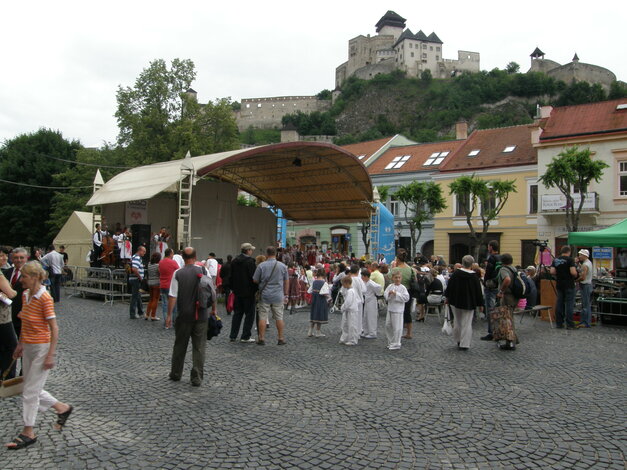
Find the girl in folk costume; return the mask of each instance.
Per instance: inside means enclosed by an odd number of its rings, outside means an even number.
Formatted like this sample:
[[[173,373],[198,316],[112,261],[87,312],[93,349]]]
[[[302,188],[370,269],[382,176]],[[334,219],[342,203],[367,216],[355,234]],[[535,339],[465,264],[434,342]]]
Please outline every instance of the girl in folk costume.
[[[361,278],[365,288],[363,316],[363,320],[362,324],[363,328],[363,337],[367,339],[375,339],[377,335],[378,307],[377,296],[382,295],[382,289],[379,284],[370,279],[370,271],[364,268],[361,272]]]
[[[301,266],[298,268],[299,272],[298,278],[299,292],[299,303],[298,308],[303,307],[307,305],[306,299],[306,295],[308,290],[309,284],[307,277],[306,272],[304,267]]]
[[[38,262],[32,261],[22,266],[20,279],[25,289],[23,296],[23,305],[19,316],[22,321],[22,327],[18,344],[13,354],[14,358],[22,357],[22,364],[24,377],[22,398],[24,427],[21,433],[10,443],[6,444],[7,448],[13,450],[21,449],[31,445],[37,441],[34,431],[38,411],[44,411],[53,407],[57,413],[56,425],[58,430],[62,429],[73,410],[72,406],[59,401],[43,389],[49,373],[55,364],[55,357],[58,338],[58,328],[55,315],[53,299],[42,284],[46,277],[46,273]]]
[[[354,290],[359,304],[358,309],[358,331],[361,336],[363,327],[362,323],[364,303],[365,286],[361,279],[360,274],[360,269],[357,264],[353,264],[350,268],[350,277],[352,277],[352,289]]]
[[[288,290],[288,302],[290,316],[294,311],[299,302],[300,297],[299,278],[298,269],[294,263],[290,263],[288,271],[288,281],[289,285]]]
[[[127,264],[132,257],[132,246],[131,241],[132,235],[128,228],[124,226],[124,230],[119,236],[118,234],[117,240],[120,252],[120,259]]]
[[[155,249],[160,254],[162,259],[165,255],[165,251],[168,247],[168,243],[170,238],[165,228],[166,227],[162,227],[159,233],[154,235]]]
[[[326,274],[323,268],[316,271],[316,278],[308,289],[308,293],[312,295],[311,309],[310,314],[310,327],[308,332],[308,336],[324,337],[325,335],[321,333],[321,325],[328,323],[329,303],[331,296],[330,290],[326,281]]]
[[[401,283],[402,279],[402,273],[396,270],[392,275],[392,283],[385,289],[384,296],[388,303],[388,307],[385,326],[388,343],[387,348],[391,350],[398,350],[401,346],[401,338],[403,331],[403,316],[405,307],[405,303],[409,301],[410,297],[409,293],[406,287]]]
[[[342,287],[340,291],[344,299],[341,309],[342,313],[341,327],[342,333],[339,342],[348,346],[353,346],[358,344],[360,332],[358,319],[360,302],[355,291],[352,287],[354,278],[350,276],[344,276],[341,281]]]

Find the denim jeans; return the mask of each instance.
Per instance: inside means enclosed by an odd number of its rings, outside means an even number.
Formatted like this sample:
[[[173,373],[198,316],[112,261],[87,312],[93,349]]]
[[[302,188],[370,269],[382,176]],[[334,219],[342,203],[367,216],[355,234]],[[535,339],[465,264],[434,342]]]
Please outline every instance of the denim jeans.
[[[491,289],[485,288],[484,292],[485,310],[484,312],[486,316],[488,327],[488,334],[492,334],[492,327],[490,313],[496,306],[496,300],[498,289]]]
[[[557,288],[556,313],[556,324],[559,328],[564,326],[564,321],[566,321],[566,326],[570,327],[574,327],[573,317],[575,293],[575,287],[563,289]]]
[[[165,329],[167,315],[168,305],[169,289],[161,288],[161,297],[162,311],[163,325]],[[172,317],[172,325],[174,325],[176,320],[177,312],[176,303],[173,308]]]
[[[61,274],[50,274],[50,289],[51,295],[55,303],[60,301]]]
[[[136,313],[141,316],[144,314],[142,305],[142,301],[140,291],[140,280],[136,278],[131,278],[133,279],[129,279],[129,283],[131,290],[130,315],[133,319]]]
[[[591,298],[593,287],[591,283],[585,284],[580,284],[581,292],[582,304],[581,319],[581,323],[587,326],[591,326]]]

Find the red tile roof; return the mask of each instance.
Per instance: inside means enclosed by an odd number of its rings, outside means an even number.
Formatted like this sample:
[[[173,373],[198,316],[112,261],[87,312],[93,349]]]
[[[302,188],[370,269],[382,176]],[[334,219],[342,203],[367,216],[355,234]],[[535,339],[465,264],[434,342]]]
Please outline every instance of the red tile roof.
[[[364,155],[366,156],[360,159],[361,162],[364,163],[375,153],[382,147],[387,143],[395,137],[393,136],[380,139],[347,145],[340,147],[352,153],[358,157]]]
[[[627,133],[627,109],[617,110],[617,106],[621,104],[627,105],[627,98],[587,104],[554,108],[544,127],[543,131],[540,137],[540,142],[547,141],[573,139],[581,136],[610,134],[620,132]]]
[[[509,127],[480,130],[474,131],[458,150],[452,155],[447,158],[439,168],[439,172],[456,171],[471,171],[489,168],[494,168],[537,164],[537,152],[531,143],[531,125],[521,125]],[[511,152],[503,152],[509,146],[515,146]],[[480,150],[475,156],[469,156],[470,152]]]
[[[451,155],[463,144],[463,140],[418,144],[392,148],[383,153],[380,157],[367,168],[369,174],[387,174],[402,173],[422,171],[433,171],[438,169],[446,160]],[[425,163],[433,154],[443,152],[450,152],[439,165],[434,165],[424,166]],[[392,163],[396,157],[410,156],[400,168],[388,169],[384,169]]]

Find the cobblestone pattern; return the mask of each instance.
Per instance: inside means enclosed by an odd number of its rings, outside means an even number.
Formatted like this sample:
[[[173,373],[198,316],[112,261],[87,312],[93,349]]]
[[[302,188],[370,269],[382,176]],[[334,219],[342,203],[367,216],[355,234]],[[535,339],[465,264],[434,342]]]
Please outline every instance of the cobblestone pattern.
[[[380,318],[380,339],[363,341],[356,348],[339,345],[339,316],[332,315],[326,338],[306,338],[308,312],[304,310],[286,318],[287,346],[276,346],[276,329],[269,329],[266,346],[228,342],[230,316],[222,315],[225,325],[222,334],[208,344],[204,384],[197,388],[189,384],[189,359],[182,382],[167,381],[173,332],[163,330],[160,323],[128,319],[128,306],[118,303],[112,307],[91,299],[65,299],[58,307],[61,336],[59,363],[48,380],[47,391],[77,407],[62,433],[52,430],[53,411],[38,416],[38,443],[23,451],[2,451],[2,469],[163,469],[244,468],[357,469],[362,468],[407,469],[625,469],[627,430],[626,329],[599,326],[589,330],[550,330],[547,323],[528,319],[517,329],[522,342],[516,351],[502,351],[478,339],[485,331],[484,321],[476,322],[470,351],[458,351],[451,338],[442,335],[436,318],[430,316],[424,324],[415,324],[415,339],[404,341],[401,351],[387,351],[382,335],[384,318]],[[0,402],[2,436],[7,443],[20,427],[21,406],[18,397]]]

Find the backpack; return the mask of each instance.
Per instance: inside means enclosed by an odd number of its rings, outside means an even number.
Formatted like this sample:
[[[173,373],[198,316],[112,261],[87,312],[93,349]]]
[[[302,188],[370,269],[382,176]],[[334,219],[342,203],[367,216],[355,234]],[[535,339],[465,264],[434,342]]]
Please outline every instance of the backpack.
[[[485,286],[489,289],[498,289],[498,277],[500,270],[503,267],[500,255],[495,255],[494,260],[495,258],[494,266],[493,277],[484,280]]]
[[[508,269],[512,274],[511,278],[512,282],[510,285],[510,290],[512,294],[516,299],[520,299],[525,298],[527,287],[525,282],[522,278],[520,273],[516,270],[507,265]]]

